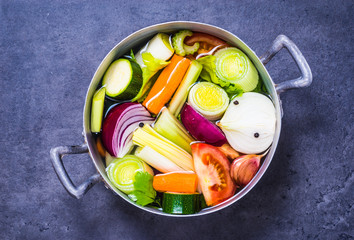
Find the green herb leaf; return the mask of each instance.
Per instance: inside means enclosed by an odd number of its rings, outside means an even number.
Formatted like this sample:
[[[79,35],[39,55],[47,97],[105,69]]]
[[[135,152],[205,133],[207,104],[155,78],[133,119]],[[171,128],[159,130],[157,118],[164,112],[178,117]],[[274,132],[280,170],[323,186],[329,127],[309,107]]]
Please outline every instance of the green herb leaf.
[[[134,187],[134,191],[130,194],[128,196],[139,205],[144,206],[154,202],[156,196],[156,192],[153,188],[152,182],[153,180],[153,176],[146,172],[140,171],[138,171],[135,176]]]

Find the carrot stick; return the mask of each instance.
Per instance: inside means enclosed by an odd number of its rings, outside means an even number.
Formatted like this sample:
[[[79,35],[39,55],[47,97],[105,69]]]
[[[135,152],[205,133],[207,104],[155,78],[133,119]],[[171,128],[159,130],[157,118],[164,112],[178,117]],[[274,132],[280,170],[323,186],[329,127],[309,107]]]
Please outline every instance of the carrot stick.
[[[153,181],[153,188],[157,191],[162,192],[166,192],[166,191],[170,192],[187,193],[195,193],[197,190],[198,183],[198,179],[197,174],[190,172],[169,172],[171,173],[162,174],[158,174],[154,176]]]
[[[147,97],[144,101],[143,104],[150,112],[157,115],[162,108],[170,99],[176,90],[183,78],[190,64],[190,60],[182,57],[175,54],[172,58],[170,64],[163,70],[150,91]]]

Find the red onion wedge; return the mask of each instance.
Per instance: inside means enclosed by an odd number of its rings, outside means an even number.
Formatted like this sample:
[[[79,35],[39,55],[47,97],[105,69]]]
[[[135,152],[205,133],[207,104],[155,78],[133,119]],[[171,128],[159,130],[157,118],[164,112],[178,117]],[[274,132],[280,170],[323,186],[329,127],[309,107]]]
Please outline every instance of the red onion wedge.
[[[133,131],[137,128],[140,122],[151,124],[154,120],[150,114],[141,104],[137,103],[122,103],[112,108],[109,112],[105,118],[103,122],[102,133],[102,142],[104,146],[111,155],[117,157],[121,158],[125,155],[131,150],[133,146],[132,139],[132,135]]]
[[[227,141],[224,135],[220,129],[214,124],[208,120],[200,114],[192,107],[187,103],[186,103],[183,108],[181,112],[181,121],[185,127],[194,138],[200,141],[204,141],[205,143],[213,145],[218,147],[224,145]]]

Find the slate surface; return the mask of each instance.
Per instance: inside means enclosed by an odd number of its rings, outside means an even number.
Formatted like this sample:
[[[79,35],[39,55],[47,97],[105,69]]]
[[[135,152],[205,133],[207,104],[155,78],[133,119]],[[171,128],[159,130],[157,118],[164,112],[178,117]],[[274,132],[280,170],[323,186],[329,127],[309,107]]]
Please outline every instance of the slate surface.
[[[2,165],[0,172],[0,239],[247,239],[353,239],[353,189],[354,176],[353,151],[353,23],[353,1],[177,1],[8,1],[2,0],[0,14],[0,130],[1,134],[0,155]],[[231,31],[243,40],[259,55],[263,54],[278,34],[286,34],[296,43],[310,64],[314,78],[312,86],[305,89],[289,91],[281,96],[284,108],[283,127],[277,151],[269,169],[256,187],[237,203],[219,212],[204,217],[179,219],[156,216],[142,211],[117,197],[99,183],[80,200],[72,199],[60,184],[50,164],[49,151],[53,146],[82,144],[82,116],[85,94],[91,78],[102,59],[115,44],[138,29],[154,24],[174,20],[188,20],[209,23]],[[266,66],[276,83],[299,76],[297,68],[286,51],[282,51]],[[96,171],[88,155],[66,157],[65,164],[75,183],[80,183]]]

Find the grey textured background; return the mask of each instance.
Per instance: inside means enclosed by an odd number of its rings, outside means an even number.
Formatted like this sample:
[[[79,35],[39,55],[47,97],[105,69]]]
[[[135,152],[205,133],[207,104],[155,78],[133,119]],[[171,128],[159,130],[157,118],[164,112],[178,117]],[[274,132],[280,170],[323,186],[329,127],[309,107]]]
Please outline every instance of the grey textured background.
[[[353,194],[354,171],[353,157],[353,69],[353,14],[353,1],[188,1],[10,1],[2,0],[0,12],[0,160],[0,239],[229,239],[354,239]],[[82,144],[82,112],[86,90],[99,63],[113,46],[126,36],[143,27],[171,20],[190,20],[213,24],[232,32],[242,39],[259,55],[265,52],[277,35],[282,33],[290,37],[298,46],[308,61],[313,72],[314,79],[311,87],[287,92],[282,95],[284,113],[282,133],[276,154],[267,172],[257,186],[239,202],[217,213],[197,218],[179,219],[156,216],[139,210],[114,195],[101,184],[96,185],[81,201],[71,198],[60,184],[50,164],[49,148],[60,145]],[[271,75],[276,82],[297,77],[299,73],[287,52],[282,50],[267,66]],[[96,171],[88,155],[66,157],[65,165],[76,183],[80,183]]]

